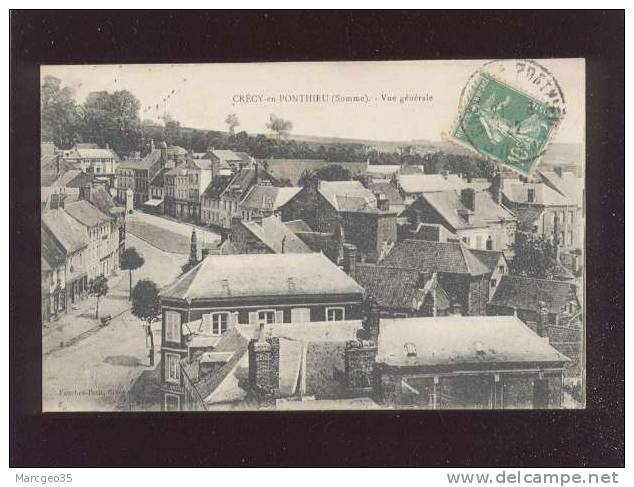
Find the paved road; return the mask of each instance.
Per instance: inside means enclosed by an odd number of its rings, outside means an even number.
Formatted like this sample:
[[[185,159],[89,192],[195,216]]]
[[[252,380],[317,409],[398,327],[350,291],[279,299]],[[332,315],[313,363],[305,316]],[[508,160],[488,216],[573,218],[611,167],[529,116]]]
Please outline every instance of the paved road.
[[[59,329],[46,330],[43,336],[43,407],[45,411],[106,411],[118,409],[125,400],[127,390],[143,370],[147,370],[148,360],[142,323],[128,311],[113,319],[108,326],[95,329],[96,321],[89,314],[94,312],[94,304],[90,304],[89,311],[78,311],[79,315],[63,318],[70,321]],[[176,279],[187,256],[170,254],[157,249],[132,235],[127,235],[127,247],[134,246],[144,257],[145,265],[133,273],[133,283],[146,278],[154,280],[160,287]],[[122,277],[111,289],[108,296],[100,303],[100,313],[107,314],[116,309],[128,308],[128,274],[121,273]],[[155,333],[155,351],[160,349],[160,323],[153,326]],[[85,335],[73,343],[72,339],[80,329]],[[58,345],[62,339],[72,344],[60,349]],[[84,333],[91,329],[95,330],[91,333]],[[94,298],[89,298],[90,302],[94,303]]]

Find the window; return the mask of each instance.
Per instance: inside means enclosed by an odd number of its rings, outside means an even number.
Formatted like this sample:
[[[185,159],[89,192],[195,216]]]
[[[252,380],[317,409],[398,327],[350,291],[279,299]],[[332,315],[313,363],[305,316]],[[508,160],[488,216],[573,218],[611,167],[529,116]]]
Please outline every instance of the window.
[[[180,410],[180,396],[173,394],[165,394],[164,403],[164,407],[165,411],[176,411]]]
[[[495,288],[497,285],[497,280],[495,279],[491,279],[490,284],[490,286],[491,288]]]
[[[211,316],[211,333],[214,335],[220,335],[227,331],[228,325],[228,321],[229,317],[228,313],[213,313]]]
[[[166,328],[165,335],[167,341],[176,342],[180,342],[181,338],[181,318],[180,313],[173,311],[166,311],[165,324]]]
[[[498,266],[498,269],[500,273],[504,274],[505,270],[505,268],[502,264],[501,266]]]
[[[466,245],[469,245],[470,243],[470,238],[468,237],[463,237],[462,240]]]
[[[573,234],[572,230],[569,230],[568,233],[568,239],[567,244],[568,246],[572,246],[573,244]]]
[[[166,353],[165,356],[165,371],[164,369],[165,379],[167,382],[180,383],[180,370],[179,365],[180,355],[171,353]]]
[[[345,319],[345,311],[343,307],[328,307],[330,308],[326,308],[326,320],[329,321],[341,321]]]
[[[571,301],[567,303],[566,309],[567,313],[571,315],[574,314],[576,307],[576,303],[573,301]]]
[[[574,213],[575,212],[571,211],[569,213],[569,223],[574,223]]]
[[[535,191],[533,188],[529,188],[527,191],[527,200],[529,203],[533,203],[535,199]]]
[[[258,324],[270,324],[275,323],[275,311],[271,310],[261,310],[263,311],[258,311]]]
[[[476,238],[476,247],[477,249],[481,249],[482,247],[482,237],[481,235],[477,235]]]

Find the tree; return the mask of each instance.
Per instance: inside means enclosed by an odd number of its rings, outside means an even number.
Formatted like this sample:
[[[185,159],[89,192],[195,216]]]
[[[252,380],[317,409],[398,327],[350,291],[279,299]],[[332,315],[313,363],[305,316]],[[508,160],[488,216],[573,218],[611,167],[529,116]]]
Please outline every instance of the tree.
[[[99,317],[99,306],[100,298],[107,295],[109,289],[108,286],[108,280],[105,276],[101,275],[96,277],[90,281],[89,287],[91,295],[95,296],[97,300],[95,318],[98,319]]]
[[[182,134],[181,125],[179,121],[170,120],[165,123],[165,131],[164,129],[166,143],[169,145],[177,145],[181,142]]]
[[[230,113],[225,120],[225,122],[229,127],[229,132],[232,136],[235,132],[235,128],[240,125],[240,123],[236,113]]]
[[[292,122],[283,119],[276,116],[275,114],[271,113],[269,121],[266,125],[266,127],[277,134],[278,140],[282,137],[287,135],[291,131],[293,127]]]
[[[56,77],[50,76],[46,76],[41,86],[41,102],[40,106],[41,112],[41,134],[42,140],[51,141],[59,148],[64,149],[70,149],[79,139],[80,118],[77,104],[74,98],[74,93],[72,89],[68,87],[62,87],[62,81]]]
[[[145,322],[146,341],[149,339],[149,365],[154,366],[154,342],[151,324],[159,319],[161,312],[160,300],[158,288],[154,282],[149,280],[141,280],[135,286],[132,292],[132,314],[141,320]]]
[[[333,164],[330,164],[315,171],[316,176],[318,176],[320,180],[329,181],[351,181],[351,175],[349,170],[341,166]]]
[[[139,116],[140,102],[132,93],[126,90],[120,90],[111,94],[106,91],[94,92],[89,93],[82,107],[82,128],[81,133],[84,141],[96,143],[104,148],[107,143],[117,152],[125,153],[139,150],[141,135],[141,124]]]
[[[125,249],[121,255],[120,260],[120,268],[123,270],[129,270],[129,297],[131,300],[132,288],[132,271],[137,269],[144,265],[144,259],[137,251],[134,247],[130,247]]]
[[[518,229],[513,247],[515,254],[514,258],[510,267],[511,274],[527,277],[543,279],[554,279],[559,267],[555,258],[555,250],[552,242],[526,229]]]

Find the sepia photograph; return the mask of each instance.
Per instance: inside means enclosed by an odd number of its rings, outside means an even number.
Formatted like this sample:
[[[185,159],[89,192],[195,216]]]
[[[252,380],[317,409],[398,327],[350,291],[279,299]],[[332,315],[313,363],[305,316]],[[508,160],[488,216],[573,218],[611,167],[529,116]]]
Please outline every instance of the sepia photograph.
[[[43,65],[40,70],[42,412],[80,412],[362,410],[584,409],[586,404],[585,249],[585,60],[576,58],[539,59],[250,63]]]

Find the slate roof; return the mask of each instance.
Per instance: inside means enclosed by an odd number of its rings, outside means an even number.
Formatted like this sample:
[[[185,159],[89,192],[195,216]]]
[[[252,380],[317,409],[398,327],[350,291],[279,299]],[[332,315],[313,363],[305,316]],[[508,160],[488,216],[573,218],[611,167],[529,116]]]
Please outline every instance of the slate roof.
[[[233,373],[235,373],[235,369],[246,354],[248,345],[248,340],[234,328],[230,328],[226,333],[224,333],[214,348],[214,352],[224,352],[231,353],[229,360],[217,370],[210,374],[200,377],[199,372],[201,357],[191,362],[186,357],[181,361],[181,365],[186,374],[191,380],[204,402],[226,402],[218,397],[214,399],[210,397],[218,387],[224,381]]]
[[[496,203],[488,192],[484,191],[475,191],[474,195],[475,199],[475,209],[467,219],[465,215],[468,210],[462,203],[460,192],[454,191],[438,191],[421,195],[420,198],[428,203],[445,221],[450,230],[454,231],[464,229],[488,226],[489,222],[516,220],[515,216],[511,211]]]
[[[382,265],[417,269],[432,272],[459,274],[468,274],[474,276],[487,274],[489,270],[468,248],[461,243],[424,241],[420,240],[404,240],[397,243],[394,247],[382,261]]]
[[[302,220],[291,220],[293,221],[289,221],[285,222],[285,225],[294,232],[313,232],[313,231],[307,223]]]
[[[501,279],[489,304],[493,306],[497,306],[532,311],[538,311],[538,302],[544,301],[551,312],[558,313],[567,303],[571,294],[576,295],[576,288],[575,284],[568,281],[545,280],[518,276],[506,275]]]
[[[385,195],[389,199],[390,207],[395,206],[402,206],[405,204],[401,194],[397,187],[393,184],[389,182],[373,182],[368,184],[368,189],[374,194],[380,193]]]
[[[234,161],[239,162],[244,160],[244,156],[240,155],[232,150],[213,150],[209,152],[209,153],[219,160],[222,161]]]
[[[347,212],[366,211],[377,212],[376,203],[376,198],[372,192],[366,188],[358,181],[320,181],[318,192],[338,211]]]
[[[101,211],[97,207],[85,200],[79,200],[65,205],[65,211],[71,216],[81,223],[89,227],[92,227],[112,220],[112,218]]]
[[[448,366],[461,367],[486,363],[492,363],[499,367],[505,363],[551,363],[561,365],[569,359],[555,349],[543,338],[539,336],[515,316],[449,316],[439,317],[396,319],[381,319],[378,347],[377,362],[403,367],[414,366]],[[407,356],[404,347],[406,343],[412,344],[416,351],[416,356]]]
[[[277,187],[269,185],[255,184],[249,191],[242,202],[241,205],[247,208],[254,208],[262,210],[278,209],[298,193],[303,188],[297,187]]]
[[[457,175],[451,174],[445,176],[441,174],[401,174],[398,178],[398,183],[405,193],[426,193],[451,190],[458,191],[466,187],[464,180]]]
[[[474,255],[488,268],[489,272],[493,272],[498,264],[501,257],[505,262],[506,260],[503,251],[488,250],[474,249],[469,249],[472,254]]]
[[[301,253],[297,254],[267,254],[215,255],[205,259],[192,269],[161,291],[161,297],[165,298],[192,301],[233,297],[341,294],[362,294],[363,290],[356,282],[321,254],[315,253]]]
[[[110,210],[116,206],[111,195],[101,186],[92,186],[90,193],[90,203],[106,215],[110,215]]]
[[[162,168],[162,169],[157,172],[157,173],[151,181],[150,185],[153,186],[163,187],[164,185],[164,177],[166,173],[171,169],[168,168]]]
[[[65,264],[65,255],[64,250],[47,231],[42,228],[41,231],[41,254],[42,264],[46,263],[49,270]],[[43,265],[43,270],[47,270],[44,267]]]
[[[254,221],[242,222],[243,226],[249,230],[255,237],[276,253],[282,253],[282,240],[284,240],[284,253],[309,253],[313,251],[298,237],[276,216],[270,216],[262,219],[261,224],[259,224]]]
[[[112,150],[107,149],[76,147],[76,150],[80,158],[85,159],[107,158],[111,158],[116,159],[116,157]]]
[[[535,193],[535,198],[531,204],[549,206],[568,206],[576,204],[571,199],[563,195],[544,183],[526,183],[515,180],[505,180],[502,190],[507,199],[515,203],[528,203],[528,195],[527,193],[529,188],[534,189]]]
[[[221,194],[221,196],[226,193],[231,193],[231,196],[237,197],[237,199],[242,200],[246,193],[256,181],[257,177],[257,171],[253,168],[243,168],[235,174]]]
[[[222,175],[214,177],[210,184],[208,186],[203,193],[204,198],[214,199],[218,199],[229,184],[233,178],[233,176],[226,176]]]
[[[365,175],[367,170],[368,165],[366,161],[352,162],[327,161],[319,159],[267,159],[260,162],[263,166],[272,177],[279,181],[289,181],[291,186],[297,186],[302,175],[305,171],[314,172],[324,167],[331,165],[335,165],[344,168],[350,172],[351,177]]]
[[[47,211],[42,213],[42,224],[51,232],[67,253],[71,254],[88,246],[83,227],[75,220],[68,215],[63,209],[56,209]]]

